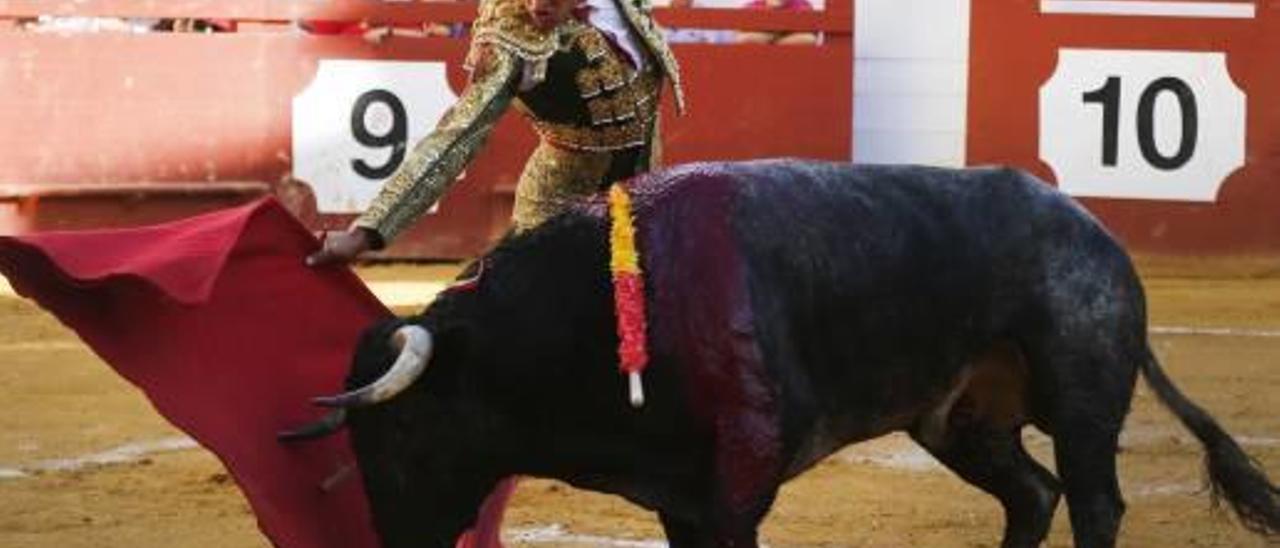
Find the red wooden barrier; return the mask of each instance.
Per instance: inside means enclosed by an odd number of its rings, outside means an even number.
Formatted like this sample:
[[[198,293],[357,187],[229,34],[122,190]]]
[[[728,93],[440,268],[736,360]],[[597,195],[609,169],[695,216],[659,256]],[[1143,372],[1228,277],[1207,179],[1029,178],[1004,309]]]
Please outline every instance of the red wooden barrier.
[[[95,33],[60,35],[0,30],[0,167],[0,233],[151,222],[234,203],[263,192],[273,192],[312,226],[344,226],[352,214],[321,212],[311,184],[294,176],[300,162],[295,126],[349,129],[353,105],[319,101],[301,119],[295,107],[308,90],[329,85],[317,79],[321,66],[444,74],[436,92],[403,94],[409,120],[387,119],[387,108],[364,110],[371,131],[404,122],[422,136],[450,94],[463,89],[466,40],[393,38],[377,47],[354,37],[310,37],[289,26],[297,18],[384,22],[467,21],[474,16],[474,4],[385,4],[367,1],[261,0],[65,0],[0,0],[0,19],[48,14],[147,17],[201,17],[239,20],[242,32],[222,34],[139,34]],[[847,160],[851,149],[852,85],[851,2],[838,0],[816,13],[761,13],[732,10],[660,10],[658,19],[692,27],[764,30],[822,30],[827,38],[821,47],[682,45],[675,49],[684,66],[691,108],[689,116],[664,118],[668,162],[789,155]],[[474,254],[505,229],[514,183],[536,138],[514,113],[503,119],[488,145],[435,213],[398,241],[388,253],[400,257],[459,257]],[[374,147],[357,155],[372,164],[386,163],[387,153]],[[390,85],[376,77],[360,84],[366,91]],[[412,65],[349,63],[343,61],[403,61]]]
[[[1076,195],[1134,250],[1163,254],[1277,254],[1280,250],[1280,92],[1280,3],[1272,1],[1156,2],[1104,3],[1067,1],[973,2],[968,141],[969,163],[1010,163],[1029,168]],[[1146,15],[1120,15],[1114,11],[1145,9]],[[1071,13],[1092,10],[1112,13]]]

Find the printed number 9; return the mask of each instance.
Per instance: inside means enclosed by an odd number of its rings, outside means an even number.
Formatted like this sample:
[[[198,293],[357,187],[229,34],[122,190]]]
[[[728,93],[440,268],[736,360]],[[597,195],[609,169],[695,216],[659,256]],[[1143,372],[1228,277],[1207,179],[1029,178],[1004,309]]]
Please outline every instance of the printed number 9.
[[[404,105],[397,96],[387,90],[377,89],[362,94],[356,101],[351,117],[351,130],[354,137],[361,145],[376,149],[392,147],[392,151],[386,162],[380,166],[371,166],[362,159],[352,159],[351,164],[354,171],[367,179],[380,180],[391,176],[404,160],[406,150],[405,145],[407,138],[407,118]],[[367,126],[366,118],[369,110],[375,103],[383,104],[391,111],[392,121],[390,129],[381,135],[374,135]]]

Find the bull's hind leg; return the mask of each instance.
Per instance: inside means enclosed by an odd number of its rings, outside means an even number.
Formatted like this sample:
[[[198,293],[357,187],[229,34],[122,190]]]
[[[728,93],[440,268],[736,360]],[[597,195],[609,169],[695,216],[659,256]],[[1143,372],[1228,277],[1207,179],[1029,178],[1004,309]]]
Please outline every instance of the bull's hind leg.
[[[1017,431],[991,430],[980,424],[953,427],[940,443],[927,443],[917,438],[932,455],[967,482],[996,497],[1003,506],[1006,522],[1002,547],[1037,547],[1047,535],[1060,494],[1057,481],[1052,474],[1026,453]]]
[[[1060,329],[1052,342],[1033,350],[1033,368],[1040,377],[1037,388],[1038,400],[1047,403],[1036,419],[1054,439],[1055,460],[1067,502],[1075,545],[1086,548],[1114,546],[1125,507],[1119,488],[1116,465],[1119,434],[1128,411],[1136,375],[1136,360],[1127,352],[1121,340],[1126,330],[1114,324],[1100,321],[1098,326],[1074,337],[1062,336],[1072,329]]]
[[[1110,365],[1115,363],[1072,360],[1063,360],[1054,366],[1058,373],[1071,378],[1058,384],[1048,425],[1052,432],[1057,470],[1062,480],[1069,511],[1075,545],[1085,548],[1114,546],[1125,507],[1119,488],[1116,465],[1118,441],[1132,389],[1132,382],[1114,378],[1101,371],[1113,369]],[[1113,372],[1120,373],[1125,367],[1116,365]]]
[[[911,436],[940,461],[964,480],[998,498],[1005,512],[1006,523],[1002,547],[1036,547],[1047,535],[1060,494],[1057,479],[1029,455],[1022,444],[1020,432],[1026,418],[1027,370],[1020,351],[1011,344],[999,343],[972,362],[949,398],[934,415],[914,428]]]
[[[1125,508],[1117,479],[1116,458],[1119,435],[1128,412],[1139,365],[1147,359],[1145,307],[1141,285],[1125,252],[1101,227],[1090,223],[1073,226],[1074,221],[1055,227],[1063,234],[1072,234],[1067,245],[1046,245],[1042,257],[1047,278],[1019,325],[1019,338],[1029,358],[1037,424],[1053,437],[1057,470],[1067,502],[1076,547],[1114,547]]]
[[[1058,423],[1055,439],[1055,457],[1064,485],[1076,547],[1086,548],[1114,546],[1125,507],[1119,488],[1115,462],[1119,430],[1088,424],[1088,418],[1070,418]]]
[[[1085,295],[1100,295],[1101,303],[1083,302],[1074,314],[1062,314],[1046,338],[1029,342],[1036,399],[1043,406],[1037,413],[1037,422],[1053,437],[1055,458],[1067,503],[1075,546],[1085,548],[1114,546],[1125,508],[1118,481],[1116,463],[1119,436],[1131,401],[1140,357],[1145,357],[1139,306],[1102,290],[1095,290]]]

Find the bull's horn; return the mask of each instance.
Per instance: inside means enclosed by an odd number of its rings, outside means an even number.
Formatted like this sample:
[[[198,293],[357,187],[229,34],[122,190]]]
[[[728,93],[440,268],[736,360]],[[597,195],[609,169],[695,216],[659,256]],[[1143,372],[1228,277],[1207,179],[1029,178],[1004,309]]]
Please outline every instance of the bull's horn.
[[[344,408],[353,407],[361,407],[376,404],[392,398],[412,384],[425,370],[430,360],[433,346],[433,340],[430,332],[421,326],[409,325],[398,329],[391,338],[391,344],[399,351],[399,355],[389,370],[381,377],[372,383],[358,389],[334,396],[314,398],[312,402],[319,406]]]
[[[287,443],[318,439],[329,435],[339,430],[345,423],[347,410],[339,408],[329,412],[319,420],[288,430],[279,432],[276,437],[279,441]]]

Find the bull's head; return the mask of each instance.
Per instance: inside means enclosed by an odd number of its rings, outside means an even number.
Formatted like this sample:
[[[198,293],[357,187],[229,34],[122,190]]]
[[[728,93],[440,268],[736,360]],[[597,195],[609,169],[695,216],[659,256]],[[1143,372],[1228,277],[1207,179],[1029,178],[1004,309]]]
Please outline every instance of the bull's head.
[[[342,427],[345,422],[347,409],[372,405],[391,399],[411,385],[426,369],[430,361],[433,348],[433,336],[424,326],[407,325],[396,329],[390,339],[390,344],[399,354],[392,365],[380,378],[362,387],[333,396],[319,397],[311,400],[317,405],[334,409],[324,418],[292,430],[281,432],[278,436],[281,441],[292,441],[312,439],[330,434]]]
[[[377,533],[387,548],[405,546],[451,547],[458,536],[475,521],[480,504],[501,477],[491,453],[477,452],[477,446],[501,452],[503,435],[489,435],[492,430],[477,428],[476,424],[495,424],[473,398],[457,398],[455,373],[465,360],[469,337],[466,326],[437,324],[430,318],[416,317],[408,319],[390,319],[371,326],[360,338],[346,382],[348,392],[314,399],[313,404],[334,409],[323,419],[279,436],[288,441],[323,437],[347,426],[355,467],[346,467],[320,482],[322,491],[336,487],[353,469],[359,472]]]
[[[544,440],[573,438],[575,451],[597,455],[590,433],[609,425],[624,424],[631,414],[617,394],[583,388],[617,385],[617,341],[605,224],[597,217],[566,216],[505,240],[463,274],[462,282],[438,295],[419,316],[380,321],[365,331],[355,348],[344,394],[314,399],[316,404],[334,409],[325,419],[280,435],[285,440],[316,438],[349,427],[349,439],[379,535],[386,546],[449,546],[475,519],[480,505],[501,478],[514,474],[548,475],[555,465],[551,458],[570,445],[538,443]],[[486,263],[484,278],[475,279]]]

